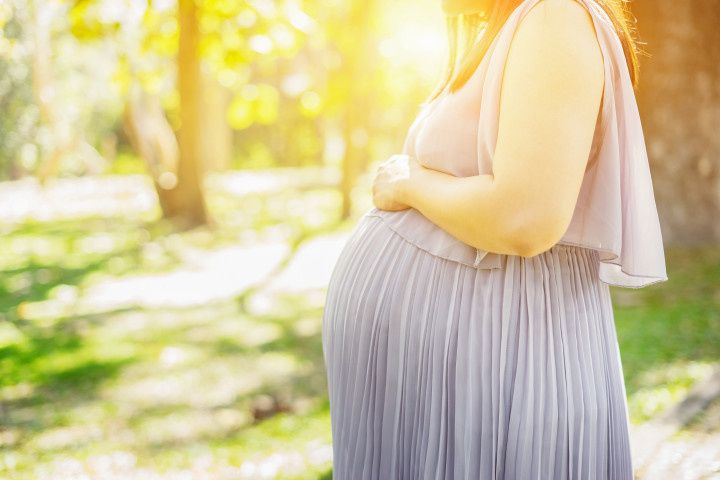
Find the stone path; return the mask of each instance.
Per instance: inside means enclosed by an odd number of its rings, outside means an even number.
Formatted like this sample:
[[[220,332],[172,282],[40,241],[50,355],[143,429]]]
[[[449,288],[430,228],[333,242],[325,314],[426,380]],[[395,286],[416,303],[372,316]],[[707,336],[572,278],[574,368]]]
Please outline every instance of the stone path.
[[[644,480],[699,480],[720,479],[720,365],[713,373],[693,387],[685,399],[657,418],[633,429],[631,435],[636,478]]]

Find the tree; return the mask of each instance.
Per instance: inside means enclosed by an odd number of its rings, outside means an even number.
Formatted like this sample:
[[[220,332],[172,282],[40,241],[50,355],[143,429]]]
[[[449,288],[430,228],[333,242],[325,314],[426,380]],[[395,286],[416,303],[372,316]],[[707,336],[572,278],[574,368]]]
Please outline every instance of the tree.
[[[347,66],[342,71],[344,75],[344,81],[348,82],[343,129],[344,142],[346,146],[342,164],[341,191],[342,197],[341,220],[350,216],[352,207],[351,192],[358,174],[368,162],[367,155],[369,112],[372,97],[369,82],[362,80],[364,76],[372,67],[372,48],[369,25],[374,13],[377,2],[373,0],[362,1],[354,0],[351,4],[351,8],[349,16],[350,24],[355,25],[358,32],[362,32],[352,51],[345,50],[343,63]]]
[[[201,118],[200,62],[198,46],[200,38],[197,7],[194,0],[179,0],[178,8],[179,28],[179,43],[177,73],[180,102],[180,118],[181,124],[179,134],[180,154],[177,173],[177,185],[171,191],[167,214],[171,218],[181,218],[189,227],[207,223],[207,217],[201,185],[201,179],[204,162],[201,157],[203,153],[201,138],[202,133]]]
[[[74,34],[88,41],[110,40],[119,58],[119,78],[123,79],[128,98],[123,125],[134,148],[145,161],[152,176],[164,217],[172,219],[182,226],[190,227],[206,223],[208,219],[203,197],[202,182],[204,170],[228,164],[230,136],[229,128],[244,129],[256,122],[266,124],[274,123],[278,116],[277,89],[269,84],[252,84],[263,76],[254,74],[254,70],[264,67],[276,56],[291,55],[298,48],[301,31],[286,18],[286,12],[271,2],[256,6],[246,2],[229,2],[218,0],[178,0],[176,8],[148,2],[137,15],[138,9],[102,9],[110,0],[85,0],[74,4],[71,14]],[[233,101],[227,105],[227,89],[235,92]],[[171,66],[177,75],[171,80],[167,74]],[[218,76],[227,79],[224,87],[219,85]],[[208,158],[217,153],[226,158]],[[112,11],[116,17],[108,17],[107,11]],[[167,133],[177,131],[176,139]],[[227,106],[227,113],[217,111]],[[163,108],[166,104],[172,105],[171,109]]]
[[[637,0],[632,4],[643,49],[650,55],[641,55],[640,85],[637,94],[652,169],[656,197],[661,218],[664,239],[672,243],[693,244],[720,241],[720,194],[720,136],[717,131],[720,124],[720,13],[720,0],[696,0],[684,2],[659,2],[655,0]]]
[[[329,82],[330,96],[337,99],[337,114],[345,148],[343,154],[341,165],[340,191],[342,200],[340,219],[344,219],[350,216],[352,209],[352,190],[359,174],[369,162],[369,141],[374,108],[377,104],[374,93],[382,84],[378,77],[378,65],[376,45],[378,35],[371,23],[377,18],[377,0],[352,0],[343,4],[345,11],[333,12],[336,17],[329,21],[324,22],[328,29],[327,36],[333,40],[340,59],[340,67],[331,73]],[[353,29],[348,29],[346,25],[352,25]]]

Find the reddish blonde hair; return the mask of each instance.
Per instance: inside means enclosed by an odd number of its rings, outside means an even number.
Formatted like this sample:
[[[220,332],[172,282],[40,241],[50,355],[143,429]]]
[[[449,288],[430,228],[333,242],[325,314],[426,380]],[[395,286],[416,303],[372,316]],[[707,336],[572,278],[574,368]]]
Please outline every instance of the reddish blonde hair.
[[[449,49],[448,62],[442,79],[430,95],[427,101],[434,100],[447,86],[450,93],[458,90],[474,73],[493,40],[513,11],[521,4],[523,0],[495,0],[486,15],[479,13],[464,15],[446,15]],[[621,41],[633,85],[637,86],[639,78],[638,45],[635,36],[636,30],[635,25],[636,21],[629,8],[629,0],[596,0],[612,21]],[[458,53],[462,47],[463,57],[457,66]],[[476,38],[482,29],[482,34],[477,41]]]

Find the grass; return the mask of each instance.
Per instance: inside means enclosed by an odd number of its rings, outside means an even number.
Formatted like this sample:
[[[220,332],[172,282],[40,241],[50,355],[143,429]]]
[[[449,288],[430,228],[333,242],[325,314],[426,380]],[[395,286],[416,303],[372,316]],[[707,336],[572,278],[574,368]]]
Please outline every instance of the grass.
[[[127,212],[123,215],[64,218],[0,223],[0,426],[0,477],[24,479],[93,478],[109,479],[250,478],[331,479],[330,425],[320,335],[323,290],[272,290],[272,282],[297,255],[303,240],[351,227],[352,221],[340,226],[333,222],[339,195],[321,184],[246,195],[231,194],[220,188],[211,188],[208,202],[218,227],[177,234],[157,219],[157,210]],[[667,249],[670,281],[641,290],[613,289],[618,333],[633,422],[642,421],[676,400],[720,358],[720,248]],[[269,247],[266,271],[235,249]]]
[[[631,420],[637,423],[646,420],[681,399],[694,382],[709,374],[713,365],[720,361],[720,246],[688,248],[666,248],[669,281],[637,290],[612,288],[616,322],[625,377]]]
[[[30,221],[0,225],[0,362],[0,477],[5,478],[168,478],[327,478],[331,463],[329,416],[320,335],[321,295],[277,291],[268,305],[255,301],[267,279],[247,265],[237,264],[240,276],[259,279],[234,294],[179,306],[105,305],[98,286],[121,286],[124,280],[134,289],[155,288],[153,295],[163,297],[163,281],[179,269],[195,273],[188,263],[231,248],[274,242],[291,246],[274,257],[279,269],[290,260],[301,240],[339,227],[333,222],[335,193],[327,188],[286,189],[264,202],[256,196],[242,198],[217,192],[208,199],[218,223],[216,228],[177,233],[157,219],[157,211],[131,212],[123,216]],[[169,298],[188,293],[179,290]]]

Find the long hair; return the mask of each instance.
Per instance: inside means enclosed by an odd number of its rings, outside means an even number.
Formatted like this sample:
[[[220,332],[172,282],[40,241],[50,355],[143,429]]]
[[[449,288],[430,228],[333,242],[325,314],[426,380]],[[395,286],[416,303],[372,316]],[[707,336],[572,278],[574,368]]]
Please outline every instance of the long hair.
[[[448,88],[449,92],[453,92],[461,88],[477,68],[492,42],[512,12],[518,7],[522,0],[494,0],[488,12],[456,15],[446,15],[446,28],[448,36],[448,60],[445,71],[440,81],[425,102],[430,102]],[[596,0],[611,19],[621,41],[633,86],[637,86],[639,78],[638,43],[635,37],[636,33],[635,20],[628,5],[629,0]]]

